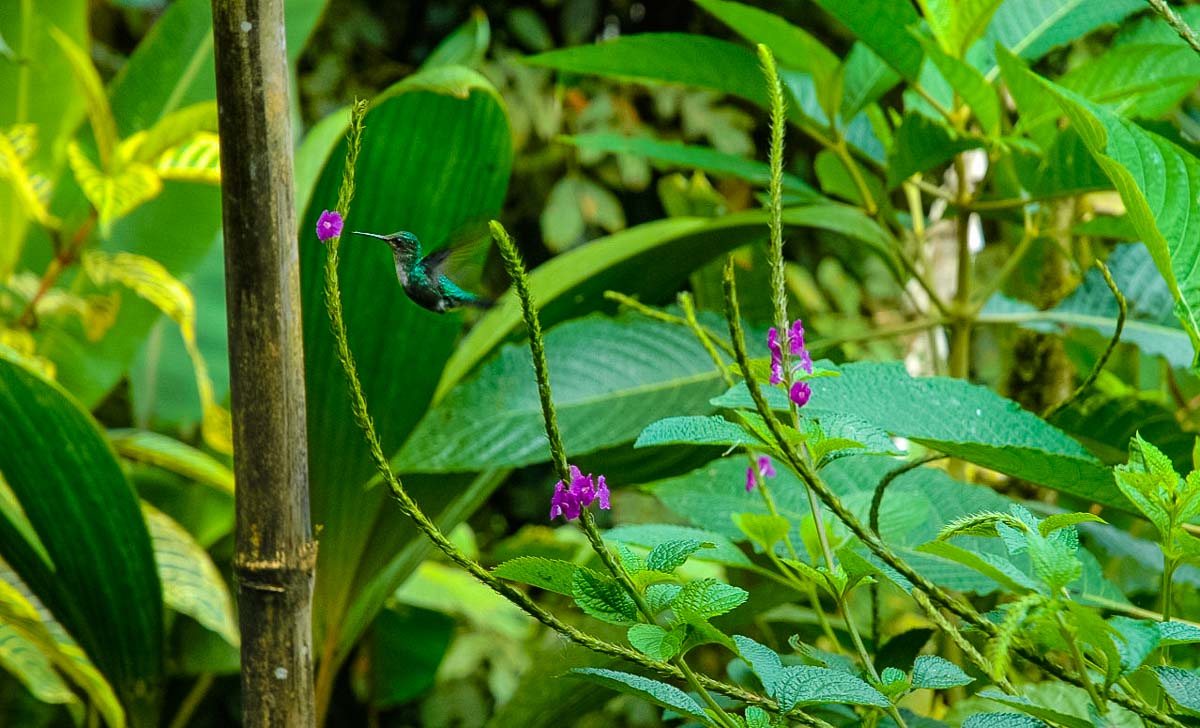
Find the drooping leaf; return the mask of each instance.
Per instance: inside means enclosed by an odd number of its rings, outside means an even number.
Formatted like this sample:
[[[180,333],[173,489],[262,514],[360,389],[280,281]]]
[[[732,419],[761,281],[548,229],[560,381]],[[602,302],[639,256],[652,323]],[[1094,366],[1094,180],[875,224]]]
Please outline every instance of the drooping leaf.
[[[166,606],[191,617],[235,646],[240,644],[238,625],[233,610],[233,602],[227,586],[209,555],[192,537],[188,532],[166,514],[143,502],[142,507],[150,534]]]
[[[686,630],[681,628],[668,630],[657,625],[643,624],[637,624],[628,629],[628,638],[631,645],[644,654],[656,660],[667,661],[674,657],[679,651],[682,645]]]
[[[162,180],[150,166],[140,163],[127,163],[111,173],[99,168],[91,161],[78,143],[72,143],[68,148],[68,158],[76,180],[93,206],[97,209],[102,230],[109,231],[113,223],[140,205],[157,196],[162,190]]]
[[[71,68],[76,83],[83,92],[85,104],[102,165],[107,168],[114,152],[119,138],[115,119],[103,83],[88,54],[68,36],[56,28],[51,28],[49,32],[71,64]]]
[[[207,485],[232,496],[234,492],[234,476],[232,471],[225,465],[206,453],[165,435],[150,431],[134,430],[109,430],[109,440],[119,456],[130,461],[152,465],[172,472],[199,483]]]
[[[576,564],[561,560],[530,556],[522,556],[503,562],[493,569],[493,576],[531,585],[568,596],[573,596],[573,583],[575,572],[584,568]]]
[[[71,634],[111,682],[128,711],[139,720],[145,718],[163,670],[162,592],[145,523],[135,497],[96,423],[57,386],[0,357],[0,442],[0,468],[28,521],[25,527],[18,526],[11,511],[0,514],[0,550],[5,560]],[[36,532],[38,545],[32,544],[23,533]]]
[[[711,721],[703,709],[689,696],[681,690],[668,684],[634,674],[599,668],[573,668],[570,673],[619,691],[676,711],[699,721],[704,725],[710,725]]]
[[[481,8],[475,7],[466,21],[440,42],[422,63],[422,68],[431,68],[439,66],[456,65],[476,67],[481,63],[489,47],[491,35],[490,23],[486,14]]]

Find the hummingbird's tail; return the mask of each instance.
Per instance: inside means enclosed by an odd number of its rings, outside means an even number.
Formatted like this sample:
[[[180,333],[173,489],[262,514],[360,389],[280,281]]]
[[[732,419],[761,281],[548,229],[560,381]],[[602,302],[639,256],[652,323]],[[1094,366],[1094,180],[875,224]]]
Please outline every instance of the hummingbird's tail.
[[[473,297],[472,299],[464,302],[464,305],[487,311],[496,305],[496,301],[493,299],[481,297]]]

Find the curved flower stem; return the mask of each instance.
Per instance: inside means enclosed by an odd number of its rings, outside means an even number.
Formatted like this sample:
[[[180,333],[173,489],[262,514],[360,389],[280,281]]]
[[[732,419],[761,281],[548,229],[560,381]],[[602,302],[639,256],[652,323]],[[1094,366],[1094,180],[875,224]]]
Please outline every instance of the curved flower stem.
[[[1148,5],[1167,22],[1170,27],[1198,54],[1200,54],[1200,39],[1192,28],[1176,13],[1170,7],[1165,0],[1146,0]]]

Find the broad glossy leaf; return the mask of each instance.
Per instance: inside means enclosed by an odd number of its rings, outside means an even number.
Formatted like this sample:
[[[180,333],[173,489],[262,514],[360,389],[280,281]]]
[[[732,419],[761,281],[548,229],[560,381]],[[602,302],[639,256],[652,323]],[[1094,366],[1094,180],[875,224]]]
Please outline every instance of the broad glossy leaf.
[[[1052,92],[1091,153],[1119,192],[1128,212],[1129,219],[1147,247],[1176,300],[1177,314],[1192,340],[1194,349],[1200,342],[1200,270],[1196,265],[1200,250],[1200,162],[1186,150],[1048,81],[1040,80]]]
[[[1084,448],[1061,431],[985,387],[950,378],[913,378],[900,365],[865,362],[844,365],[841,376],[817,379],[812,382],[813,395],[804,412],[813,416],[835,412],[853,414],[894,434],[984,466],[1070,494],[1123,509],[1130,507],[1111,482],[1111,473]],[[713,403],[728,407],[754,406],[741,383]],[[765,391],[779,404],[786,406],[782,390],[771,388]],[[896,400],[907,403],[903,408],[891,406]]]
[[[720,375],[697,340],[688,329],[628,314],[618,320],[595,316],[562,324],[547,333],[545,343],[558,420],[568,455],[581,454],[633,440],[661,412],[709,413],[708,399],[723,388]],[[529,350],[524,344],[508,345],[478,376],[460,385],[428,412],[399,455],[397,466],[407,472],[439,472],[515,466],[546,461],[550,457]]]
[[[658,302],[685,281],[690,273],[717,256],[748,243],[765,240],[768,234],[766,213],[750,210],[716,219],[675,218],[647,223],[592,242],[551,259],[530,272],[530,285],[544,328],[602,305],[604,290],[612,289],[641,297],[648,303]],[[522,312],[514,291],[509,290],[456,347],[438,386],[435,402],[441,402],[452,387],[522,324]],[[832,231],[847,236],[888,261],[892,260],[894,242],[887,232],[859,209],[836,203],[786,209],[783,214],[784,225]]]
[[[381,488],[363,489],[375,475],[361,434],[351,417],[344,375],[335,355],[323,298],[325,251],[313,232],[318,214],[335,203],[344,165],[344,140],[330,154],[299,224],[302,301],[304,314],[312,521],[323,529],[315,596],[315,634],[346,647],[367,627],[404,574],[388,572],[389,564],[416,565],[400,557],[415,535]],[[462,222],[496,214],[503,198],[511,166],[511,145],[507,122],[497,93],[485,79],[462,67],[447,66],[412,75],[377,98],[368,114],[357,171],[357,193],[347,219],[347,229],[373,231],[412,230],[433,250]],[[424,410],[462,322],[461,314],[435,315],[411,303],[398,285],[390,252],[384,244],[365,238],[346,238],[342,243],[340,275],[347,335],[385,453],[395,452]],[[427,482],[410,491],[433,513],[438,513],[457,493]],[[375,577],[387,571],[392,581],[365,588]],[[366,600],[350,619],[358,599]]]
[[[57,386],[6,359],[0,359],[0,442],[0,468],[43,548],[32,546],[8,512],[0,520],[0,548],[6,561],[80,644],[114,686],[135,722],[146,721],[163,668],[163,628],[162,595],[149,537],[138,503],[101,431],[87,414]]]
[[[423,609],[400,606],[382,610],[373,624],[370,637],[372,690],[369,698],[372,704],[382,708],[390,708],[404,703],[423,694],[435,684],[437,671],[451,644],[456,624],[454,619],[440,612]]]

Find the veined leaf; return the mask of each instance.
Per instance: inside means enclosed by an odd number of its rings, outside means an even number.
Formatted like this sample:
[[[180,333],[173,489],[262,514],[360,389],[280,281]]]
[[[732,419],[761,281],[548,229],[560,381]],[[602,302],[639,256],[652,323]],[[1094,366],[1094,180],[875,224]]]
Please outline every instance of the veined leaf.
[[[674,686],[634,674],[599,668],[572,668],[571,673],[619,691],[676,711],[701,722],[702,725],[712,725],[711,720],[702,708],[686,693]]]
[[[1200,58],[1189,47],[1162,44],[1158,45],[1124,45],[1112,49],[1069,72],[1057,80],[1059,84],[1096,103],[1110,108],[1119,115],[1132,118],[1154,118],[1164,114],[1192,91],[1200,80]]]
[[[421,68],[426,69],[439,66],[456,65],[476,67],[482,62],[490,44],[490,25],[486,13],[477,7],[472,10],[471,17],[440,42],[422,63]]]
[[[634,446],[639,447],[674,444],[698,444],[758,447],[764,448],[767,446],[740,426],[719,416],[692,416],[688,417],[671,417],[656,421],[647,426],[638,436]]]
[[[919,76],[923,53],[921,46],[908,29],[918,25],[921,19],[910,3],[887,0],[862,0],[851,3],[845,3],[834,0],[817,0],[817,4],[848,28],[862,41],[905,78],[914,81]]]
[[[983,34],[996,10],[1002,4],[1002,0],[920,0],[925,18],[942,51],[953,58],[962,59],[973,43]]]
[[[1131,222],[1146,245],[1176,301],[1177,313],[1192,341],[1194,350],[1200,348],[1200,242],[1200,161],[1180,147],[1044,79],[1039,79],[1054,95],[1089,150],[1121,195]]]
[[[712,411],[706,400],[722,388],[721,377],[701,345],[687,329],[627,314],[618,320],[595,316],[569,322],[548,331],[545,341],[559,424],[569,454],[581,454],[633,440],[661,411],[704,413]],[[459,386],[426,414],[398,457],[397,467],[407,472],[447,472],[542,462],[549,459],[536,383],[531,375],[531,359],[527,345],[508,345],[478,377]],[[494,385],[497,380],[509,383],[503,389]]]
[[[0,129],[0,178],[8,181],[27,214],[45,227],[56,228],[61,224],[60,220],[49,212],[35,176],[27,169],[26,162],[29,155],[22,152],[13,136],[17,129],[10,129],[7,134]]]
[[[158,262],[142,256],[128,253],[107,254],[101,251],[90,251],[84,255],[84,268],[91,279],[99,285],[118,283],[127,287],[151,303],[176,323],[191,357],[200,394],[203,417],[202,431],[207,443],[215,449],[228,454],[232,452],[232,437],[229,413],[215,401],[211,379],[208,374],[207,365],[196,344],[195,331],[195,304],[190,291]]]
[[[1087,0],[1006,0],[996,11],[988,28],[982,44],[988,55],[996,43],[1027,60],[1036,60],[1055,48],[1079,38],[1104,25],[1118,22],[1145,6],[1138,0],[1108,0],[1098,3]],[[980,69],[992,75],[991,64],[986,64]]]
[[[95,166],[77,142],[72,142],[68,147],[68,159],[73,173],[78,184],[97,211],[101,227],[107,236],[113,222],[124,216],[143,203],[156,197],[162,190],[162,181],[153,168],[141,163],[131,163],[121,166],[112,173],[106,172]]]
[[[107,170],[119,140],[116,123],[103,82],[86,52],[77,46],[71,38],[56,28],[50,28],[50,33],[70,62],[75,81],[80,87],[86,100],[86,107],[102,164]]]
[[[28,522],[24,529],[11,509],[0,509],[0,553],[22,580],[72,635],[111,682],[128,711],[142,720],[151,707],[162,672],[162,595],[146,526],[134,495],[96,423],[58,387],[8,360],[0,357],[0,442],[0,468]],[[32,543],[25,533],[35,532],[38,540]]]
[[[166,606],[191,617],[226,640],[230,645],[238,646],[240,642],[237,620],[233,612],[232,599],[227,586],[209,555],[186,530],[168,516],[143,501],[142,507],[150,534]]]
[[[164,180],[177,180],[219,185],[221,180],[219,139],[218,134],[203,132],[194,135],[191,139],[180,145],[166,150],[159,158],[154,167],[157,174]]]

